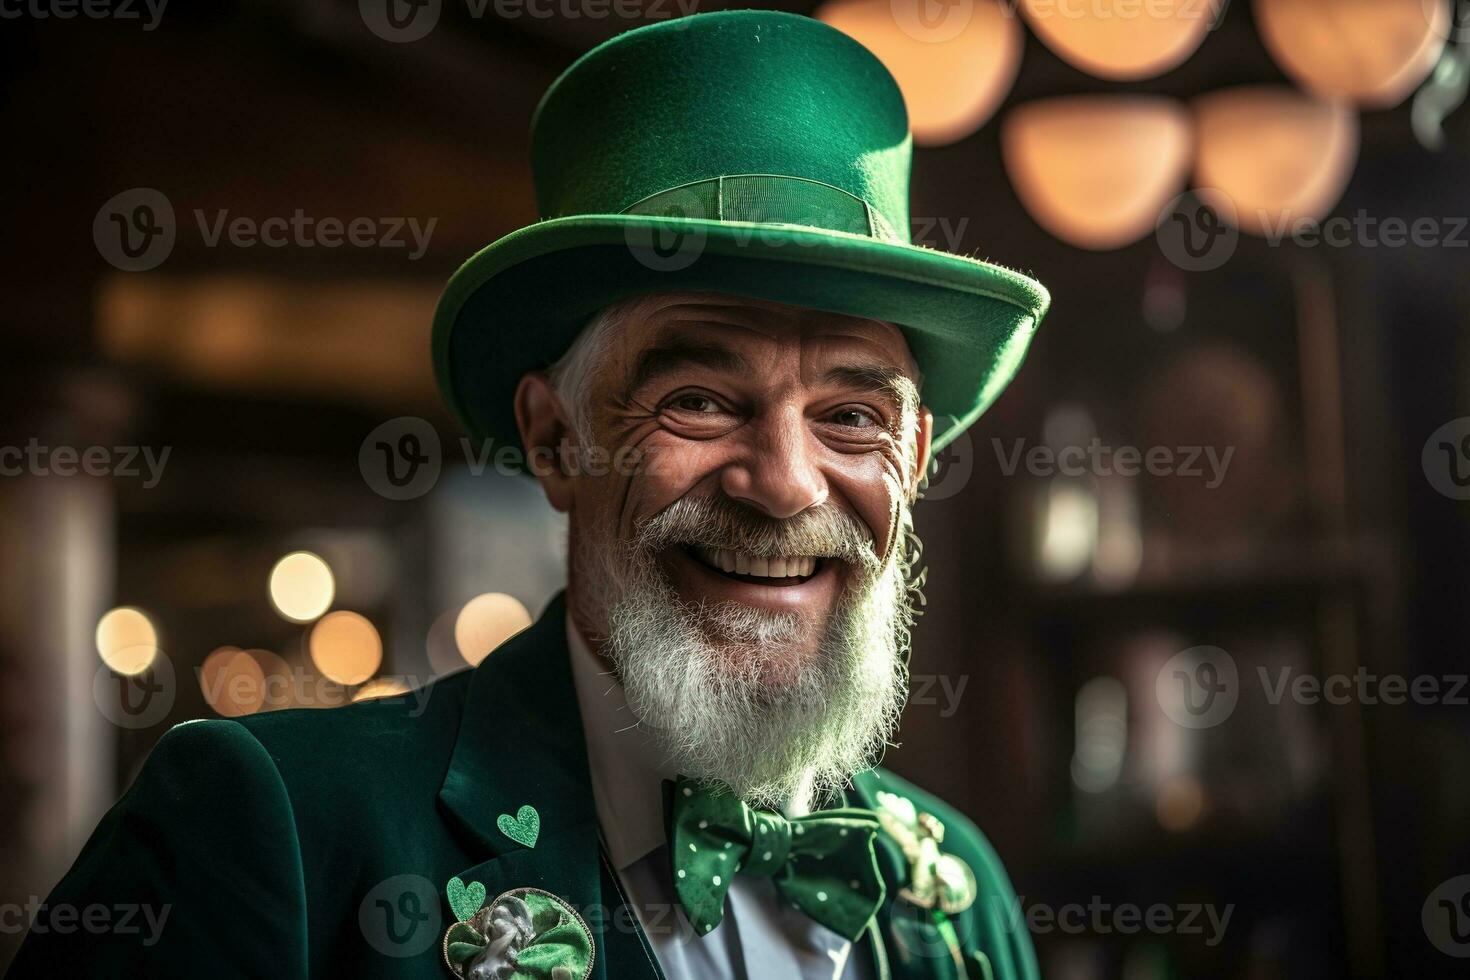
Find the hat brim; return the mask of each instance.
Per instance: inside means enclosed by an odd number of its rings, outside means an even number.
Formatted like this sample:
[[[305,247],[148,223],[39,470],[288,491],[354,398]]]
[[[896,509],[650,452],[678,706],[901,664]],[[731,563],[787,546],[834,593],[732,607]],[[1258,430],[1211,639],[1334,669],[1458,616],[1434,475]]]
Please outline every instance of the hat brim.
[[[933,449],[942,448],[979,417],[1014,377],[1050,300],[1042,284],[1009,269],[946,252],[805,226],[634,215],[592,215],[552,219],[523,228],[480,250],[452,276],[437,306],[433,332],[434,372],[447,403],[475,439],[520,447],[511,398],[521,376],[558,360],[593,315],[609,304],[634,296],[663,292],[716,292],[892,322],[902,329],[923,377],[922,401],[935,415]]]

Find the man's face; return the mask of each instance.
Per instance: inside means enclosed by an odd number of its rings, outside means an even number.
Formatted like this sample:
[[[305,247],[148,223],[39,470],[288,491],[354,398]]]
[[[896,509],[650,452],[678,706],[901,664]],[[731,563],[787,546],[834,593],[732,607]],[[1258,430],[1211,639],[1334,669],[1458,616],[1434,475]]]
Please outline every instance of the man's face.
[[[826,506],[857,521],[881,557],[893,546],[897,513],[915,487],[918,428],[916,373],[903,335],[891,324],[727,297],[670,296],[649,300],[617,335],[590,390],[592,433],[612,454],[635,448],[645,463],[634,470],[577,481],[573,521],[595,520],[629,540],[640,525],[682,498],[723,498],[777,522]],[[797,554],[769,560],[738,552],[669,545],[658,557],[678,597],[692,605],[728,603],[799,614],[814,645],[855,571],[849,563]]]
[[[574,396],[583,399],[585,423],[577,433],[570,409],[542,377],[527,378],[517,395],[517,409],[527,446],[556,445],[561,459],[570,458],[567,443],[591,440],[604,459],[639,461],[586,472],[540,472],[552,504],[569,511],[572,536],[570,598],[574,618],[614,663],[642,720],[666,719],[681,732],[680,764],[687,775],[716,775],[747,794],[772,801],[790,793],[796,771],[818,769],[829,784],[891,729],[908,619],[901,539],[928,446],[929,418],[919,407],[916,371],[901,332],[890,324],[723,296],[668,295],[630,303]],[[732,761],[729,741],[746,741],[750,758]]]

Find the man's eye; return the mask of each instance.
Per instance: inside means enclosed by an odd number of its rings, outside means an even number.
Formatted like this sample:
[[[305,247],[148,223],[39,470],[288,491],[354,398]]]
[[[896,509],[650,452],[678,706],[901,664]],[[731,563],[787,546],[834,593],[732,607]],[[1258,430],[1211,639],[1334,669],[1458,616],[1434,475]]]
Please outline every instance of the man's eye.
[[[879,425],[878,419],[868,410],[855,406],[849,406],[840,409],[832,415],[832,419],[836,423],[843,426],[855,428],[866,428]]]
[[[688,412],[701,414],[714,413],[720,410],[718,405],[711,397],[701,394],[691,393],[678,396],[671,403],[672,407]]]

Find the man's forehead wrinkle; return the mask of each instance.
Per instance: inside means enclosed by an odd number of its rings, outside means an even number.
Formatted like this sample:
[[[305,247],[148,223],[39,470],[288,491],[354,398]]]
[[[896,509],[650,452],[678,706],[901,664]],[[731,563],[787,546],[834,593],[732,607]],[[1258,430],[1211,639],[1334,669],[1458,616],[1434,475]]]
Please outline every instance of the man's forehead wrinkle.
[[[744,371],[750,368],[745,358],[736,351],[721,344],[697,343],[686,340],[672,340],[666,344],[644,348],[637,357],[629,384],[630,391],[636,390],[649,380],[662,374],[690,364],[705,367],[719,371]]]

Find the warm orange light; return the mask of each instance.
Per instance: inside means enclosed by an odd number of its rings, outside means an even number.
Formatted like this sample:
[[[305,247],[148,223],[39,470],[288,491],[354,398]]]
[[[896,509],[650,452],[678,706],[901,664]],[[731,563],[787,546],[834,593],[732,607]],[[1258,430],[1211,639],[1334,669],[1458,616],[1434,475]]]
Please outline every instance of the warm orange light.
[[[1205,809],[1206,798],[1204,790],[1198,780],[1187,776],[1177,776],[1170,779],[1161,786],[1155,800],[1156,815],[1161,826],[1167,830],[1178,833],[1186,831],[1197,824]]]
[[[1219,0],[1024,0],[1022,6],[1028,23],[1050,49],[1076,67],[1098,77],[1113,80],[1135,80],[1156,76],[1180,64],[1195,52],[1216,20]]]
[[[353,702],[382,698],[398,697],[408,693],[409,689],[408,685],[398,678],[385,677],[373,679],[369,681],[352,694]]]
[[[344,685],[360,684],[375,674],[382,662],[382,641],[376,628],[365,617],[353,612],[342,610],[331,613],[319,620],[312,629],[309,640],[309,650],[313,661],[322,674],[331,680]]]
[[[457,648],[466,662],[475,665],[502,643],[531,624],[530,614],[519,600],[502,593],[486,593],[473,598],[461,609],[455,621],[454,634]]]
[[[95,633],[96,646],[103,662],[116,673],[129,676],[143,673],[153,664],[158,652],[158,636],[153,623],[145,613],[135,607],[117,607],[104,614],[99,621]]]
[[[269,578],[269,592],[273,605],[284,618],[297,623],[311,622],[321,616],[330,606],[335,594],[335,581],[329,566],[321,557],[306,551],[297,551],[282,557],[272,569]]]
[[[903,93],[915,142],[928,146],[949,144],[975,132],[993,113],[1013,86],[1020,64],[1025,36],[1017,19],[995,0],[982,0],[945,6],[942,17],[924,17],[930,0],[834,0],[819,7],[813,15],[849,35],[871,50],[894,76]]]
[[[1219,91],[1198,97],[1193,104],[1197,136],[1196,193],[1205,203],[1246,232],[1273,238],[1292,233],[1294,223],[1322,219],[1340,199],[1355,166],[1359,144],[1358,115],[1349,105],[1322,101],[1283,86],[1252,86]]]
[[[1089,249],[1111,249],[1135,242],[1152,231],[1165,204],[1180,192],[1190,163],[1191,133],[1188,111],[1170,99],[1129,96],[1077,96],[1030,103],[1009,112],[1002,125],[1002,146],[1007,172],[1021,200],[1037,222],[1062,240]]]
[[[1263,40],[1282,69],[1300,84],[1325,97],[1349,99],[1373,108],[1397,106],[1426,78],[1442,54],[1453,23],[1451,0],[1254,0],[1255,19]]]
[[[214,650],[205,660],[199,675],[201,689],[207,702],[214,711],[224,717],[237,717],[257,712],[263,707],[266,697],[265,675],[259,662],[250,653],[235,647],[227,646]]]

